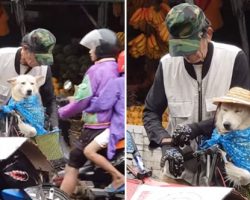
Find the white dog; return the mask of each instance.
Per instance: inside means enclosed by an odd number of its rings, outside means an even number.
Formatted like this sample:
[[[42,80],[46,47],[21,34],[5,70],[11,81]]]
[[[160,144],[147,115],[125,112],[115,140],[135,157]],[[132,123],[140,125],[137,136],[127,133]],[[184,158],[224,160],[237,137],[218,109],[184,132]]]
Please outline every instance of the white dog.
[[[19,75],[19,76],[9,79],[8,82],[11,83],[12,86],[11,93],[12,98],[16,101],[20,101],[29,96],[37,94],[39,89],[40,81],[42,81],[43,77],[41,76],[33,77],[35,76],[29,75]]]
[[[224,96],[216,98],[214,98],[214,104],[218,105],[215,118],[216,120],[216,128],[213,133],[211,139],[205,142],[210,145],[216,144],[220,144],[223,149],[222,153],[225,157],[226,153],[229,156],[230,160],[225,162],[225,168],[228,180],[234,184],[235,186],[246,185],[250,183],[250,165],[249,161],[250,155],[250,91],[237,87],[235,87],[230,89],[228,93]]]
[[[11,99],[9,103],[6,108],[13,109],[15,112],[17,108],[17,103],[22,101],[33,95],[37,95],[39,89],[40,81],[42,81],[42,76],[35,77],[31,75],[20,75],[18,76],[8,80],[9,83],[11,83]],[[25,137],[32,137],[36,135],[37,131],[35,127],[28,123],[24,123],[19,115],[16,115],[18,120],[18,127],[23,135],[24,134]]]
[[[228,132],[236,130],[243,130],[250,127],[250,107],[239,104],[231,103],[222,103],[218,108],[216,116],[216,126],[221,134]]]
[[[250,107],[244,105],[232,103],[221,103],[221,104],[218,108],[216,116],[216,126],[220,134],[227,134],[228,132],[235,131],[239,131],[244,130],[250,127]],[[250,172],[245,169],[238,167],[231,162],[225,162],[225,167],[227,175],[228,180],[232,182],[236,185],[247,185],[250,181]],[[226,152],[222,152],[225,157]]]

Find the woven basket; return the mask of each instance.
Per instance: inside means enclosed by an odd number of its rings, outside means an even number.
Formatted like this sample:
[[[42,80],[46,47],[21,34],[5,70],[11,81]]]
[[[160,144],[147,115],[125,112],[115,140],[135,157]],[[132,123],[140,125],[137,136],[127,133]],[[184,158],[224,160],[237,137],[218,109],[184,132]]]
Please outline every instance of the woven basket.
[[[70,145],[73,149],[75,141],[78,140],[81,134],[81,130],[84,123],[82,120],[78,119],[79,120],[75,119],[71,119],[70,122],[69,137],[69,139]]]
[[[42,153],[44,154],[49,161],[52,161],[62,159],[64,156],[60,145],[59,138],[59,132],[52,132],[54,133],[49,133],[44,135],[38,136],[37,135],[34,139]]]

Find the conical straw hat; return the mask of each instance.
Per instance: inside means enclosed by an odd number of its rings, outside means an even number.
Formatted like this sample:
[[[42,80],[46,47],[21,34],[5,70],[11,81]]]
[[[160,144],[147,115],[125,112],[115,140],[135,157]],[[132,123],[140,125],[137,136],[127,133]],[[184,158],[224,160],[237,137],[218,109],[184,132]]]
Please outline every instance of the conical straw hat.
[[[239,87],[232,87],[225,96],[213,98],[213,103],[217,105],[217,104],[222,103],[232,103],[239,104],[243,105],[250,106],[250,91]]]

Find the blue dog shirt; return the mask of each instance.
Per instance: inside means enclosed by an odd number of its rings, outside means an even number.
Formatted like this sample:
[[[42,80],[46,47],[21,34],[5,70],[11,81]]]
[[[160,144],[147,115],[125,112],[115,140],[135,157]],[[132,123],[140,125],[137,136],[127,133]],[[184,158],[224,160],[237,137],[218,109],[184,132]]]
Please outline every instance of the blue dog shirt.
[[[248,129],[242,130],[232,131],[225,134],[219,134],[217,129],[214,129],[211,139],[207,140],[203,143],[202,148],[207,148],[217,144],[221,145],[231,159],[234,164],[239,167],[248,170],[250,173],[250,128],[246,128]]]
[[[26,123],[30,125],[36,129],[37,133],[37,135],[42,135],[47,133],[47,132],[44,128],[44,119],[45,121],[44,112],[44,107],[43,107],[39,97],[38,95],[32,95],[20,101],[15,101],[15,100],[11,98],[7,105],[3,106],[2,109],[4,113],[9,113],[14,110],[15,111],[16,111],[20,114],[24,121],[24,123]]]

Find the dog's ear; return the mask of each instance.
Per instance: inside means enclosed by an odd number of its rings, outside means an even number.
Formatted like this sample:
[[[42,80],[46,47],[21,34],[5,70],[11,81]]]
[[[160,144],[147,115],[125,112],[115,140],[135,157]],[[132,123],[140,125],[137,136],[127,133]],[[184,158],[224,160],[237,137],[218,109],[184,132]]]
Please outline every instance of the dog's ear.
[[[40,86],[42,85],[44,78],[44,76],[37,76],[35,77],[37,85]]]
[[[15,85],[16,83],[16,81],[17,77],[13,77],[13,78],[7,80],[7,82],[11,84],[11,85]]]

